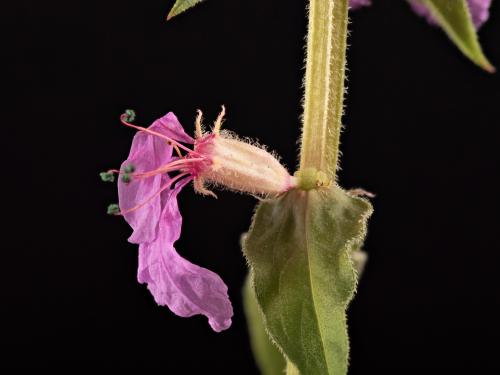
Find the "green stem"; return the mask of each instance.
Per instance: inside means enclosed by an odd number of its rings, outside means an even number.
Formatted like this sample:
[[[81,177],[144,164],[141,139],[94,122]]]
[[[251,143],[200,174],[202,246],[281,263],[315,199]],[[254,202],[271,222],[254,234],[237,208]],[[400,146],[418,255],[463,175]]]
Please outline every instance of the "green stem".
[[[335,180],[339,153],[339,140],[341,129],[341,119],[343,112],[344,82],[345,78],[347,26],[348,22],[348,0],[310,0],[309,9],[309,24],[308,28],[303,123],[300,160],[300,169],[313,168],[326,173],[331,179]]]

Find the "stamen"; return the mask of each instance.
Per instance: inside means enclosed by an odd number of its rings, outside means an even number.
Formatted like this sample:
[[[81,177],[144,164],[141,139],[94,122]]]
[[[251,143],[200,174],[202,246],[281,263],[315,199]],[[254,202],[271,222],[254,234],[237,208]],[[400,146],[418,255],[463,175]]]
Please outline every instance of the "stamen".
[[[173,139],[162,134],[154,131],[147,128],[141,127],[127,122],[127,115],[123,113],[120,117],[122,124],[140,131],[143,131],[149,134],[154,135],[167,141],[172,145],[175,145],[191,154],[195,154],[199,156],[203,156],[198,153],[181,144]]]
[[[133,173],[135,170],[135,166],[132,164],[130,164],[124,167],[124,172],[127,173]]]
[[[135,111],[131,109],[127,109],[124,114],[127,116],[126,119],[127,122],[134,122],[136,115]]]
[[[136,173],[128,172],[127,171],[135,170],[135,166],[131,165],[126,166],[122,171],[115,169],[111,169],[105,172],[100,172],[101,180],[106,181],[115,182],[114,174],[120,175],[123,182],[128,184],[134,178],[141,179],[154,176],[159,174],[182,170],[182,169],[190,167],[192,163],[200,162],[205,160],[205,158],[189,158],[183,157],[180,159],[172,162],[162,166],[154,170],[143,172]]]
[[[115,169],[111,169],[106,172],[102,172],[104,173],[115,174],[122,174],[123,172],[118,171],[120,170]]]
[[[182,178],[190,174],[188,173],[184,173],[176,176],[170,180],[163,186],[154,194],[145,201],[131,208],[121,212],[117,213],[114,214],[117,215],[122,215],[122,216],[126,214],[137,210],[141,208],[147,204],[168,188],[173,184]],[[108,209],[108,214],[109,212],[109,207]]]
[[[182,169],[190,166],[190,163],[193,163],[205,160],[204,158],[184,158],[167,164],[160,167],[154,170],[140,173],[136,173],[132,174],[132,177],[137,178],[144,178],[153,176],[158,174],[165,173]]]
[[[180,150],[177,145],[173,144],[170,145],[174,148],[174,149],[180,158],[183,158],[183,156],[180,151]]]
[[[120,212],[119,205],[117,204],[110,204],[107,209],[107,214],[110,215],[118,215]]]
[[[131,177],[128,173],[124,173],[121,177],[121,179],[123,183],[127,184],[131,182]]]
[[[106,172],[102,172],[100,173],[100,177],[103,182],[114,182],[115,180],[114,176],[112,171],[108,171]]]

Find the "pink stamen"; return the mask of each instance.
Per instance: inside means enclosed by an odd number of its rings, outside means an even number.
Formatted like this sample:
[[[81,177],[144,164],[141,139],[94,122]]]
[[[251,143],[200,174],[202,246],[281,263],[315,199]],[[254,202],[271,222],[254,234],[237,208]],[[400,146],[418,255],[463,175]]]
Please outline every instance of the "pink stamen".
[[[137,178],[144,178],[153,176],[161,173],[165,173],[178,170],[189,167],[191,163],[206,160],[203,158],[187,158],[185,159],[181,159],[167,164],[155,170],[139,173],[134,173],[130,175]]]
[[[126,114],[122,114],[120,117],[122,124],[140,131],[143,131],[149,134],[154,135],[166,140],[174,146],[176,146],[186,151],[190,154],[195,154],[198,156],[203,157],[202,155],[174,140],[173,139],[162,134],[149,129],[132,124],[126,121],[125,119],[127,116]]]
[[[120,175],[129,175],[135,178],[145,178],[157,175],[158,174],[165,173],[178,170],[189,167],[191,163],[197,162],[206,160],[203,158],[183,158],[162,166],[154,170],[138,173],[128,173],[115,169],[111,169],[106,172],[109,173],[114,173]]]
[[[180,151],[180,150],[177,145],[172,145],[175,150],[180,158],[183,158],[183,156]]]
[[[156,197],[173,184],[182,178],[190,174],[188,173],[184,173],[178,175],[170,180],[164,185],[154,194],[145,201],[131,208],[121,212],[115,214],[116,216],[120,215],[122,216],[126,214],[137,210],[141,208],[147,204]]]

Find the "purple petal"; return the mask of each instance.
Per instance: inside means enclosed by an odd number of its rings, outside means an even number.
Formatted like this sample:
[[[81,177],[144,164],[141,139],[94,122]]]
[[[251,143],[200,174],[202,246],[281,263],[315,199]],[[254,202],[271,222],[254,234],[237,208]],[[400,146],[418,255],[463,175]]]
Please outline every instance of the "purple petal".
[[[164,139],[144,132],[138,132],[134,137],[128,159],[121,165],[121,171],[126,166],[132,164],[135,168],[135,173],[140,173],[152,171],[166,164],[172,160],[172,148]],[[161,213],[160,196],[158,196],[139,209],[124,214],[125,219],[134,230],[129,239],[131,243],[140,243],[155,240],[157,233],[157,229]],[[168,182],[168,176],[163,176],[158,175],[142,179],[133,179],[130,183],[126,184],[119,180],[118,185],[120,211],[124,212],[145,202],[160,190],[161,186]],[[182,127],[173,113],[169,113],[157,120],[148,128],[175,140],[187,143],[195,142],[192,138],[184,132]]]
[[[208,317],[210,326],[218,332],[228,328],[231,324],[231,319],[233,312],[227,293],[227,287],[219,276],[211,271],[193,264],[183,258],[175,251],[173,244],[179,238],[182,220],[177,203],[177,194],[191,179],[187,179],[162,196],[163,210],[157,239],[151,242],[141,244],[139,250],[138,282],[147,284],[156,302],[160,305],[166,305],[177,315],[184,317],[202,314]]]
[[[142,132],[138,132],[133,139],[131,150],[128,158],[122,165],[120,170],[122,170],[127,166],[132,164],[135,168],[135,173],[142,173],[152,171],[169,162],[172,157],[172,147],[167,144],[164,140],[152,135]],[[125,219],[133,229],[133,233],[128,240],[133,243],[139,243],[147,241],[152,241],[156,237],[158,224],[161,213],[160,196],[157,196],[141,208],[123,215]],[[158,175],[142,179],[132,179],[132,181],[126,184],[119,179],[118,184],[119,202],[120,210],[124,212],[145,202],[161,189],[162,175]],[[149,129],[157,130],[154,124]]]
[[[349,3],[351,9],[357,9],[364,6],[368,6],[371,5],[371,0],[350,0]]]
[[[489,8],[491,4],[491,0],[468,0],[468,3],[474,25],[475,25],[476,29],[480,28],[489,17]]]
[[[476,29],[479,29],[482,25],[489,17],[489,8],[491,4],[491,0],[467,0],[472,20],[474,25]],[[426,18],[430,24],[438,25],[437,21],[433,17],[430,10],[424,4],[417,0],[410,0],[409,2],[412,8],[417,14]]]
[[[180,142],[192,144],[194,143],[194,139],[185,132],[174,113],[170,112],[161,118],[156,120],[152,125],[156,127],[155,130],[163,134],[168,137]]]
[[[432,16],[430,9],[421,2],[418,0],[409,0],[409,3],[414,12],[423,17],[426,18],[429,23],[433,25],[437,25],[436,21]]]

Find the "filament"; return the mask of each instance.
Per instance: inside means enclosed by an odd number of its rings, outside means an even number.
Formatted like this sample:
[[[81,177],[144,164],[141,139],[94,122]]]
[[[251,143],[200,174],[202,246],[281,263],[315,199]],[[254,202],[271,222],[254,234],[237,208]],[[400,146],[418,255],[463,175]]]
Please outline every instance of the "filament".
[[[169,187],[176,182],[182,178],[190,174],[188,173],[184,173],[178,175],[170,180],[164,185],[155,193],[145,201],[131,208],[116,214],[114,215],[124,215],[137,210],[143,207]]]
[[[195,154],[199,156],[201,156],[200,154],[192,150],[171,138],[150,129],[135,125],[130,123],[125,120],[126,116],[127,115],[123,114],[120,117],[122,124],[140,131],[143,131],[149,134],[154,135],[158,137],[166,140],[173,145],[174,145],[186,151],[191,154]]]

